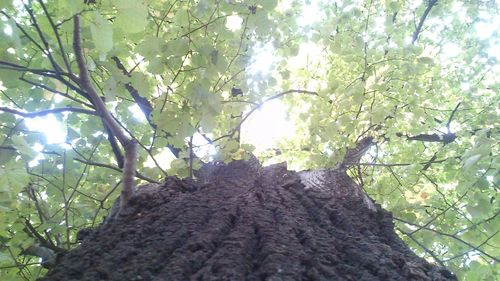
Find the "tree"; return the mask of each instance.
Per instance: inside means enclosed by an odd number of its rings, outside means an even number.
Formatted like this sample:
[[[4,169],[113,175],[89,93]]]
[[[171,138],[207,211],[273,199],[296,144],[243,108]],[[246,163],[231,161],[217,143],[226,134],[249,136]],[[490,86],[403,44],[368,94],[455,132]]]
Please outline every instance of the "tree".
[[[288,171],[285,163],[262,167],[254,157],[249,161],[234,161],[228,164],[207,164],[197,173],[198,181],[180,180],[170,176],[162,186],[152,184],[140,187],[127,208],[112,221],[98,228],[80,232],[81,246],[57,258],[57,263],[42,280],[306,280],[432,280],[436,281],[457,280],[449,271],[436,265],[432,266],[412,252],[395,233],[391,215],[372,202],[345,172],[347,162],[333,169],[296,172]]]
[[[278,148],[261,152],[258,157],[269,162],[287,161],[289,166],[296,169],[334,168],[356,141],[370,134],[377,144],[361,162],[350,169],[350,173],[371,197],[393,213],[398,233],[420,255],[449,268],[461,278],[468,280],[493,279],[498,273],[496,247],[498,243],[498,160],[499,118],[498,113],[499,69],[494,51],[499,46],[495,27],[498,4],[494,1],[380,1],[219,1],[211,0],[189,1],[4,1],[0,3],[2,39],[0,43],[0,128],[2,139],[0,146],[1,215],[0,220],[0,266],[2,275],[9,279],[34,279],[41,273],[38,259],[25,255],[30,247],[41,246],[58,253],[74,248],[77,230],[99,224],[119,192],[122,171],[127,168],[124,152],[129,139],[137,145],[136,180],[155,184],[169,174],[188,178],[208,160],[228,161],[245,157],[252,148],[240,134],[240,129],[256,111],[271,100],[279,100],[288,106],[289,119],[298,121],[295,136],[280,143]],[[45,135],[26,126],[26,118],[53,115],[66,129],[66,142],[58,144],[48,143]],[[274,57],[269,71],[257,71],[255,56],[266,45]],[[169,151],[176,157],[167,168],[159,163],[159,155]],[[138,108],[145,121],[134,117],[129,108]],[[86,70],[90,73],[88,83],[81,81]],[[75,15],[80,18],[81,28],[75,28]],[[216,154],[205,153],[211,146],[217,150]]]

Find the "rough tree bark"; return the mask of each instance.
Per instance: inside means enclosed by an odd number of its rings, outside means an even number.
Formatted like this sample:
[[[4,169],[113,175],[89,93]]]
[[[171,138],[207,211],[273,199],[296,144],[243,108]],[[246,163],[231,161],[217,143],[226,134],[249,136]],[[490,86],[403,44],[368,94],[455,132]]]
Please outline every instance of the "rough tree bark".
[[[129,206],[108,224],[86,233],[80,246],[57,259],[57,264],[42,280],[301,280],[457,280],[448,270],[430,264],[415,255],[395,233],[391,214],[372,201],[340,167],[329,170],[294,172],[288,171],[284,163],[262,168],[256,161],[236,161],[226,165],[207,164],[198,175],[198,181],[182,180],[170,177],[160,186],[149,185],[141,187],[131,200]]]

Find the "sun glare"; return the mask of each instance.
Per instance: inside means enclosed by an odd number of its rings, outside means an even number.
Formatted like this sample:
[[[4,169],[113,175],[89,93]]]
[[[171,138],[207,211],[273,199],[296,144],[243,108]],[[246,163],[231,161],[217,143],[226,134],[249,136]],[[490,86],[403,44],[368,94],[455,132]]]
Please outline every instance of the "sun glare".
[[[240,16],[236,15],[230,15],[232,16],[228,16],[226,20],[226,28],[227,28],[233,32],[238,30],[241,29],[241,26],[243,22],[243,20]]]
[[[145,122],[147,121],[145,116],[144,115],[144,114],[140,108],[137,104],[131,105],[133,106],[128,107],[128,109],[132,114],[134,118],[141,122]]]
[[[319,21],[323,18],[324,14],[323,13],[318,5],[317,1],[312,1],[305,5],[303,7],[302,12],[298,18],[297,17],[297,22],[299,26],[306,26],[314,23]]]
[[[144,167],[151,168],[156,168],[158,163],[158,165],[161,169],[166,170],[170,168],[170,163],[171,165],[172,160],[176,159],[176,158],[169,149],[163,149],[158,154],[154,155],[154,160],[150,155],[144,163]]]
[[[286,118],[287,107],[280,100],[274,100],[267,103],[250,117],[242,127],[242,142],[251,144],[256,147],[256,152],[261,152],[267,149],[275,147],[278,143],[281,140],[288,137],[292,137],[295,133],[295,127],[293,123]]]
[[[247,72],[252,75],[261,74],[268,74],[272,67],[274,63],[273,52],[274,49],[271,43],[267,43],[269,44],[259,45],[254,47],[254,53],[253,57],[252,62]]]
[[[66,137],[66,133],[61,123],[51,114],[43,117],[29,118],[25,119],[25,123],[29,130],[36,131],[44,134],[46,138],[48,144],[60,144],[65,142]]]

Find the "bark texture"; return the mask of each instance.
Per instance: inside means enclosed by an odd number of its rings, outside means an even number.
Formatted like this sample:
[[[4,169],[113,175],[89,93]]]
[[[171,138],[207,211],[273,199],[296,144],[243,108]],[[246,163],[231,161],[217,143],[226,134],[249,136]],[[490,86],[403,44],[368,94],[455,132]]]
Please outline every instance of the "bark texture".
[[[298,172],[288,171],[284,163],[263,168],[255,161],[234,161],[227,165],[208,164],[198,174],[198,180],[180,180],[170,176],[162,186],[149,185],[140,188],[127,207],[111,222],[87,233],[79,247],[58,258],[56,266],[42,280],[269,280],[457,280],[448,270],[430,264],[415,255],[394,232],[391,214],[372,202],[341,169]]]

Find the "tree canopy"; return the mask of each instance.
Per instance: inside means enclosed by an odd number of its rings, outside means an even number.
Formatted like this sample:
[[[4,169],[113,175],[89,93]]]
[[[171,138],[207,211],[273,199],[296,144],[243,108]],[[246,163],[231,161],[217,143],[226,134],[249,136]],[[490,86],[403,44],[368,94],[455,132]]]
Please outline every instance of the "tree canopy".
[[[498,1],[312,0],[168,0],[20,1],[0,0],[0,246],[0,274],[4,280],[32,280],[44,273],[38,258],[23,254],[35,243],[59,252],[74,247],[78,229],[99,224],[118,194],[125,155],[118,137],[100,117],[101,113],[81,81],[77,49],[82,52],[92,85],[121,129],[138,144],[137,181],[158,182],[167,175],[187,177],[204,162],[242,159],[255,148],[241,133],[250,118],[269,102],[278,101],[284,105],[287,117],[295,126],[293,135],[281,140],[274,147],[254,152],[266,163],[286,161],[297,170],[333,167],[343,158],[347,149],[367,135],[374,137],[376,144],[350,172],[369,195],[393,213],[397,231],[416,253],[449,268],[463,280],[493,280],[498,274],[498,252],[500,223],[497,192],[499,187],[500,89]],[[80,18],[82,46],[74,46],[74,15]],[[64,129],[64,139],[53,142],[49,133],[55,123]],[[34,129],[29,120],[50,117],[53,122]],[[171,154],[169,165],[161,163],[166,154]]]

